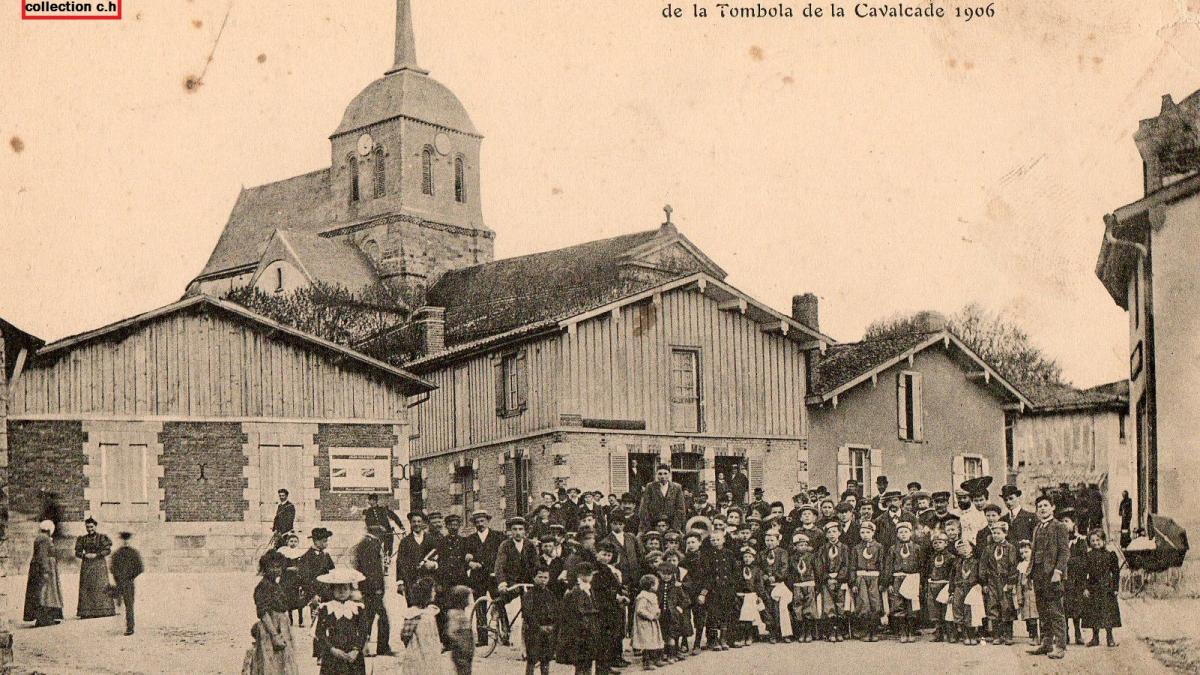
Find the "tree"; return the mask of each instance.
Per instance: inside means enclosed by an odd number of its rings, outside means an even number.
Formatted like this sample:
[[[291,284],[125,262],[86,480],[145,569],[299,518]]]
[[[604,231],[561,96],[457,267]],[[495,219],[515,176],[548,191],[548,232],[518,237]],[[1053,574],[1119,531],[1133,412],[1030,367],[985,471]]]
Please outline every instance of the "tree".
[[[1051,385],[1065,385],[1060,365],[1034,344],[1028,334],[1008,316],[990,312],[977,303],[968,303],[945,321],[946,327],[1008,380],[1018,384]],[[910,315],[897,315],[872,322],[865,331],[864,340],[877,339],[895,335],[927,331],[930,327],[930,319],[939,315],[933,312],[920,312]]]
[[[353,341],[404,322],[411,313],[399,292],[384,284],[376,284],[356,294],[339,285],[332,285],[318,281],[308,286],[284,293],[266,293],[253,286],[234,289],[223,297],[277,322],[343,345],[350,345]]]

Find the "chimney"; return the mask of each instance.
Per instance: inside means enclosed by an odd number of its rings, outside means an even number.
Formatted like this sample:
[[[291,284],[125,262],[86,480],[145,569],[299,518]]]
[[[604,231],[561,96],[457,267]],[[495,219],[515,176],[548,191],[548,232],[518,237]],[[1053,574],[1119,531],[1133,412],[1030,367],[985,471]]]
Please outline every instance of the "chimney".
[[[445,351],[445,308],[428,306],[424,306],[417,309],[414,313],[414,322],[418,327],[421,338],[423,354],[427,356]]]
[[[803,324],[815,330],[820,330],[819,325],[819,301],[816,295],[812,293],[804,293],[806,294],[793,296],[791,316],[794,320]]]

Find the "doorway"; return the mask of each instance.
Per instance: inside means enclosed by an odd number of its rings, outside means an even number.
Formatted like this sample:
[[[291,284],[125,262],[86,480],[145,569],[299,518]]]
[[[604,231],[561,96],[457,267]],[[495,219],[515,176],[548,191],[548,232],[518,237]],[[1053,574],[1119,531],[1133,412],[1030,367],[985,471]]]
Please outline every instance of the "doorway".
[[[717,487],[724,485],[724,492],[733,492],[734,478],[738,473],[740,468],[745,468],[745,458],[737,456],[720,456],[715,458],[715,475],[716,485],[713,487],[716,494],[716,502],[721,502],[725,496]]]

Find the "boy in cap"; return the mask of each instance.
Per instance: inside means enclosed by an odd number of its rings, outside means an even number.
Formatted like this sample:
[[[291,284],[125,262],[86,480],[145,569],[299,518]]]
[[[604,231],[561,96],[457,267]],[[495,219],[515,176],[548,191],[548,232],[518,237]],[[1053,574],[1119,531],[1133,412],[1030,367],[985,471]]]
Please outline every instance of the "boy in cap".
[[[763,582],[762,571],[758,564],[756,550],[750,546],[743,546],[740,551],[741,556],[734,582],[739,601],[739,609],[734,632],[734,648],[746,646],[752,643],[756,635],[755,627],[761,624],[761,614],[759,608],[763,591]]]
[[[1067,566],[1067,573],[1064,587],[1063,608],[1069,626],[1073,626],[1074,641],[1078,646],[1083,644],[1081,628],[1085,603],[1083,591],[1086,586],[1087,569],[1086,556],[1088,549],[1087,539],[1080,534],[1077,527],[1078,519],[1076,509],[1068,507],[1060,510],[1058,516],[1061,523],[1065,525],[1070,535],[1069,544],[1070,555]],[[1070,643],[1070,633],[1066,640]]]
[[[896,533],[897,541],[887,552],[884,568],[885,583],[888,589],[889,606],[892,624],[899,634],[899,642],[904,643],[917,642],[917,627],[920,605],[919,598],[921,579],[921,571],[924,566],[924,552],[921,546],[913,540],[913,525],[906,521],[901,521],[897,526]],[[916,589],[916,596],[910,591]]]
[[[940,525],[942,518],[949,513],[948,506],[950,497],[950,493],[946,491],[940,491],[932,493],[932,508],[921,513],[917,516],[919,524],[930,531],[937,529]]]
[[[861,636],[864,641],[873,642],[878,641],[876,634],[882,613],[881,578],[884,560],[884,547],[875,540],[876,526],[872,521],[865,521],[859,525],[860,541],[854,548],[851,554],[850,567],[853,572],[851,589],[854,599],[857,622],[863,632]]]
[[[793,530],[793,534],[798,533],[804,534],[808,537],[811,547],[814,549],[818,548],[824,542],[824,536],[822,530],[817,526],[818,512],[817,507],[810,503],[799,506],[799,527]]]
[[[819,617],[817,599],[819,595],[817,584],[818,579],[814,562],[814,558],[809,538],[805,533],[798,531],[793,533],[793,546],[789,561],[789,582],[793,593],[792,610],[793,622],[798,632],[796,640],[808,643],[818,638],[817,623]]]
[[[978,532],[975,539],[975,549],[977,556],[982,558],[986,551],[993,543],[992,528],[996,523],[1001,521],[1001,516],[1002,510],[1000,506],[992,503],[987,503],[982,509],[986,518],[987,526]]]
[[[549,675],[551,662],[554,655],[554,642],[556,626],[559,622],[559,602],[558,597],[549,586],[553,574],[549,567],[538,565],[533,576],[533,585],[523,593],[521,604],[524,618],[523,637],[526,653],[526,675],[533,675],[535,666],[539,667],[541,675]]]
[[[144,572],[144,566],[140,554],[129,544],[133,536],[131,532],[122,532],[118,534],[123,546],[113,553],[111,559],[111,572],[116,586],[117,598],[125,606],[126,636],[134,635],[135,621],[134,605],[135,597],[135,579]]]
[[[822,605],[822,620],[827,640],[831,642],[840,642],[844,640],[842,633],[842,621],[844,617],[847,587],[851,580],[850,553],[845,544],[840,542],[840,529],[836,522],[826,523],[825,534],[826,540],[817,551],[815,557],[815,564],[820,582]]]
[[[567,592],[560,604],[560,620],[556,654],[559,663],[573,665],[576,673],[591,673],[600,641],[600,626],[599,611],[593,598],[592,582],[596,573],[596,565],[587,561],[580,561],[571,572],[575,579],[574,587]]]
[[[926,582],[925,595],[926,617],[936,628],[934,642],[953,641],[954,632],[953,625],[947,620],[946,611],[948,603],[940,601],[943,591],[948,591],[957,562],[955,553],[949,548],[949,538],[943,530],[934,530],[931,535],[931,549],[924,569]]]
[[[658,590],[660,613],[660,623],[664,641],[664,659],[668,662],[678,662],[686,659],[688,652],[686,641],[692,633],[692,628],[687,619],[690,602],[687,594],[678,581],[679,568],[676,563],[669,562],[664,555],[664,561],[658,564],[657,571],[659,586]]]
[[[962,643],[966,645],[978,645],[979,641],[976,636],[976,626],[982,617],[975,616],[969,596],[974,588],[979,585],[978,568],[978,560],[974,555],[972,543],[969,539],[963,538],[958,541],[957,546],[958,559],[955,565],[951,581],[951,591],[955,621],[963,636]]]
[[[310,608],[311,614],[315,617],[316,609],[319,603],[330,599],[329,587],[324,586],[317,581],[318,577],[334,569],[335,563],[326,549],[333,532],[321,526],[313,529],[310,535],[312,542],[310,548],[296,561],[297,569],[304,601]]]
[[[702,567],[704,574],[703,587],[698,597],[700,604],[705,605],[709,646],[718,651],[728,650],[733,637],[730,632],[732,621],[738,616],[737,596],[734,590],[734,580],[738,570],[738,555],[732,548],[723,531],[715,530],[710,536],[707,561]]]
[[[592,584],[593,598],[598,614],[599,641],[596,647],[596,664],[597,672],[609,672],[622,662],[622,641],[625,635],[625,608],[629,600],[623,581],[623,575],[616,566],[619,549],[611,542],[602,542],[595,545],[596,572]]]
[[[997,521],[991,525],[992,541],[980,558],[979,577],[984,589],[986,610],[994,645],[1012,645],[1012,624],[1015,617],[1015,597],[1018,581],[1018,554],[1015,546],[1007,540],[1009,525],[1003,521]]]
[[[779,544],[782,540],[781,535],[777,529],[770,529],[764,535],[764,551],[761,563],[763,574],[763,601],[766,608],[768,630],[770,634],[769,641],[778,642],[784,639],[784,634],[791,635],[791,630],[785,630],[782,624],[780,608],[774,592],[776,584],[783,584],[786,589],[789,575],[788,552]]]
[[[841,541],[852,551],[857,544],[861,541],[860,532],[860,523],[865,521],[856,518],[852,504],[848,501],[844,501],[837,504],[836,511],[839,525],[841,532]]]

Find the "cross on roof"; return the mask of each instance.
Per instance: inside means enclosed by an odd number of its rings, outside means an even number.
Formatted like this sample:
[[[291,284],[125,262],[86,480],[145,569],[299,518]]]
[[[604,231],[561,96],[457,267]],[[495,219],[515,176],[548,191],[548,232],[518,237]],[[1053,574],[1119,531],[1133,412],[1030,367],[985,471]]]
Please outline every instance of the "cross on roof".
[[[668,204],[663,207],[663,209],[666,215],[666,220],[665,224],[671,224],[671,217],[673,210],[671,206]]]

